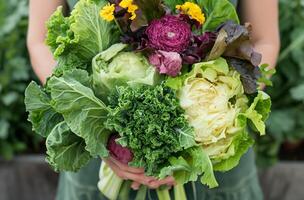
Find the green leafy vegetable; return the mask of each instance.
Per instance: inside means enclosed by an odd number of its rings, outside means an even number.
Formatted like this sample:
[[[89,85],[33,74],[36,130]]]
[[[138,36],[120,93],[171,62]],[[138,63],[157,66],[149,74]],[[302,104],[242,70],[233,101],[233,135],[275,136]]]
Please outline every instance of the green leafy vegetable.
[[[206,16],[206,21],[203,26],[203,31],[212,31],[216,30],[218,26],[230,20],[236,23],[239,23],[239,19],[236,10],[234,6],[230,1],[226,0],[196,0],[197,3],[204,9]]]
[[[162,85],[152,87],[148,85],[133,89],[130,87],[119,87],[116,89],[117,93],[112,95],[109,99],[111,110],[107,118],[106,127],[119,133],[123,137],[119,141],[121,145],[129,147],[132,151],[134,157],[130,165],[138,167],[144,167],[147,174],[157,176],[162,166],[167,164],[167,159],[172,155],[195,145],[193,134],[193,130],[189,125],[184,115],[184,111],[180,107],[175,93],[169,88]]]
[[[93,74],[94,90],[96,91],[97,95],[106,100],[106,98],[111,91],[115,90],[116,86],[120,86],[127,85],[134,87],[139,84],[154,85],[157,83],[159,83],[160,77],[153,66],[149,64],[149,63],[145,57],[139,53],[127,52],[121,52],[126,48],[125,44],[118,43],[113,45],[108,49],[102,52],[96,56],[93,60]]]
[[[253,144],[254,142],[252,138],[251,139],[249,135],[245,130],[244,132],[236,136],[233,141],[230,148],[233,152],[234,150],[234,154],[227,159],[221,160],[221,161],[214,164],[213,166],[215,171],[220,171],[225,172],[230,170],[238,165],[241,158],[248,150]]]
[[[80,0],[76,5],[72,12],[70,17],[71,23],[70,29],[72,30],[78,40],[75,50],[77,50],[77,53],[85,58],[91,59],[98,53],[109,47],[111,43],[118,39],[117,31],[116,26],[112,23],[107,22],[102,19],[99,14],[100,10],[108,1],[102,0],[98,1],[98,3],[93,3],[89,0]]]
[[[34,131],[44,137],[47,137],[50,133],[54,127],[56,125],[63,120],[62,116],[54,110],[52,106],[51,105],[51,100],[49,96],[43,91],[43,89],[34,82],[31,82],[27,88],[25,92],[25,103],[26,109],[29,113],[29,120],[32,124],[33,128]]]
[[[69,51],[68,47],[78,42],[74,34],[70,28],[70,20],[63,15],[63,7],[58,7],[57,9],[52,15],[47,23],[48,32],[47,34],[46,43],[51,49],[52,50],[55,57],[59,57],[61,55],[66,51]]]
[[[85,141],[71,132],[70,129],[65,122],[59,122],[53,129],[50,134],[47,138],[46,144],[47,152],[47,157],[46,159],[50,165],[52,165],[56,171],[60,171],[64,170],[71,171],[76,171],[85,166],[91,158],[90,153],[85,150]]]
[[[267,86],[273,86],[273,84],[271,80],[270,81],[270,77],[274,75],[276,72],[276,70],[274,69],[269,69],[269,65],[267,64],[262,64],[259,68],[261,72],[261,76],[258,80],[259,83],[262,84],[266,85]]]
[[[86,68],[88,63],[90,63],[93,57],[98,53],[109,47],[111,43],[116,41],[118,38],[117,31],[114,25],[105,21],[100,18],[99,13],[100,9],[107,3],[103,0],[96,3],[89,0],[81,0],[76,5],[69,17],[64,17],[62,7],[59,7],[55,13],[51,17],[47,24],[48,32],[46,42],[53,52],[55,57],[59,60],[58,68],[55,72],[55,75],[62,75],[63,71],[78,68]]]
[[[160,177],[163,178],[167,176],[173,175],[175,179],[179,184],[183,184],[191,181],[195,181],[198,179],[198,175],[202,175],[201,180],[202,184],[206,184],[211,188],[217,187],[218,185],[213,172],[213,167],[211,162],[208,156],[204,153],[202,149],[198,147],[194,147],[187,150],[180,156],[178,158],[174,157],[169,158],[170,166],[163,168],[160,173]]]
[[[260,91],[253,96],[253,100],[251,103],[245,94],[241,79],[241,75],[234,68],[229,66],[226,60],[222,58],[215,60],[195,64],[193,69],[183,79],[177,78],[179,80],[169,82],[174,88],[178,88],[178,91],[181,107],[185,110],[188,121],[194,128],[196,141],[211,160],[217,170],[226,171],[231,169],[237,165],[241,157],[248,149],[252,144],[252,140],[247,131],[247,124],[251,124],[254,130],[258,131],[261,135],[265,134],[265,121],[269,116],[271,104],[270,97],[265,93]],[[180,80],[184,81],[180,88]]]
[[[105,145],[109,136],[109,132],[105,128],[103,124],[108,113],[108,110],[104,103],[96,97],[90,87],[90,78],[85,70],[74,70],[66,73],[61,77],[52,77],[48,82],[48,86],[51,93],[52,100],[54,101],[54,109],[63,115],[65,121],[74,133],[85,140],[86,144],[86,150],[89,151],[92,156],[107,156],[108,154]]]
[[[77,136],[69,130],[70,129],[64,121],[63,123],[63,118],[61,114],[57,113],[52,106],[50,97],[33,81],[26,90],[25,95],[25,102],[27,110],[29,113],[29,119],[31,122],[36,133],[38,133],[43,136],[47,138],[46,144],[47,150],[47,160],[52,167],[56,170],[60,171],[64,170],[73,171],[77,171],[87,163],[91,157],[89,153],[85,149],[85,143],[83,139]]]
[[[255,129],[262,135],[264,135],[266,130],[266,126],[264,122],[267,120],[270,112],[271,106],[271,101],[270,96],[265,93],[266,92],[259,91],[257,95],[254,99],[250,107],[246,111],[244,115],[253,123]]]

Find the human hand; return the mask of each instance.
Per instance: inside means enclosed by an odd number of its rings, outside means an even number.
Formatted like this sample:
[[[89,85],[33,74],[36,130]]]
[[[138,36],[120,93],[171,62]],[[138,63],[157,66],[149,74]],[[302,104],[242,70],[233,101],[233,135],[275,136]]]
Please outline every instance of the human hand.
[[[145,185],[152,189],[156,189],[163,185],[168,185],[169,187],[175,184],[174,179],[173,177],[168,177],[164,179],[160,180],[155,179],[157,178],[146,176],[144,173],[144,169],[142,168],[137,168],[131,167],[126,164],[124,164],[112,157],[110,157],[106,159],[103,159],[107,164],[113,171],[119,177],[124,180],[130,180],[134,182],[131,184],[131,188],[135,190],[139,189],[140,185]]]

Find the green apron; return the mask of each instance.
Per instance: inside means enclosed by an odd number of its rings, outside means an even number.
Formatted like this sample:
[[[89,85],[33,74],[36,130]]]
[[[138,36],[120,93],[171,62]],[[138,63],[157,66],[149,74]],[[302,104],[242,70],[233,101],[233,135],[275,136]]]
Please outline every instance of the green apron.
[[[263,198],[262,192],[258,181],[254,158],[254,154],[251,148],[241,159],[239,165],[230,171],[225,173],[216,172],[216,177],[219,183],[219,187],[214,189],[209,189],[198,181],[194,183],[185,184],[186,195],[189,200],[262,200]],[[99,159],[93,159],[87,166],[76,173],[66,172],[60,174],[58,189],[56,200],[108,200],[99,191],[97,187],[99,176],[99,171],[101,160]],[[157,197],[155,191],[151,190],[147,194],[147,199],[155,200]],[[136,191],[131,191],[128,199],[132,200],[135,199]],[[69,0],[69,4],[71,8],[78,0]],[[236,4],[235,0],[231,1]]]

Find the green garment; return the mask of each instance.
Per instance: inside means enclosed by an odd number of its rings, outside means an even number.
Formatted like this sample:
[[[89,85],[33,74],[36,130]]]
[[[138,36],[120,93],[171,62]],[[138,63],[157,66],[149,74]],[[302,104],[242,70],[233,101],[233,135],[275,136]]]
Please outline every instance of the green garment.
[[[230,171],[225,173],[215,173],[220,186],[214,189],[209,189],[198,181],[194,184],[190,183],[186,184],[185,188],[188,200],[263,200],[262,192],[259,186],[256,169],[254,161],[254,154],[252,150],[249,150],[242,158],[238,166]],[[66,172],[60,174],[60,178],[56,200],[107,200],[98,190],[97,186],[99,169],[101,161],[100,159],[95,159],[90,162],[86,168],[84,168],[77,173]],[[147,194],[146,199],[156,200],[157,198],[155,191],[151,190]],[[132,191],[130,194],[128,199],[133,200],[135,199],[136,192]]]
[[[190,183],[185,186],[186,193],[189,200],[262,200],[263,198],[262,192],[258,182],[257,173],[254,160],[254,154],[251,148],[242,158],[238,166],[230,171],[225,173],[215,173],[220,187],[213,189],[209,189],[198,181],[194,183]],[[60,174],[60,177],[57,195],[57,200],[107,200],[99,191],[97,187],[99,176],[99,171],[101,160],[99,159],[94,159],[87,166],[76,173],[66,172]],[[155,191],[149,191],[146,199],[150,199],[154,200],[157,199]],[[71,9],[78,0],[67,0]],[[136,192],[132,191],[130,194],[128,199],[132,200],[135,199]],[[231,0],[232,1],[236,6],[236,0]]]
[[[75,4],[76,4],[78,0],[67,0],[67,1],[69,8],[73,8]]]

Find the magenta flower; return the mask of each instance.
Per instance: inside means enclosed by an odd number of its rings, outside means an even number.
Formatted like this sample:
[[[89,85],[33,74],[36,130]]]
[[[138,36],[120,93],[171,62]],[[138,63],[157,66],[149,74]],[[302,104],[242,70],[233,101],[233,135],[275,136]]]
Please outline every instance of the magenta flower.
[[[190,42],[192,33],[191,32],[191,27],[187,22],[176,16],[167,15],[160,19],[153,20],[146,30],[146,34],[148,38],[148,45],[152,48],[156,50],[161,50],[169,52],[176,52],[180,53],[185,50],[188,46]]]
[[[158,51],[157,51],[153,54],[150,55],[149,60],[152,65],[154,65],[159,72],[161,74],[165,74],[173,77],[178,75],[182,67],[182,59],[179,53],[173,52],[168,52],[160,50]]]

